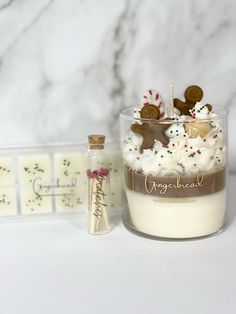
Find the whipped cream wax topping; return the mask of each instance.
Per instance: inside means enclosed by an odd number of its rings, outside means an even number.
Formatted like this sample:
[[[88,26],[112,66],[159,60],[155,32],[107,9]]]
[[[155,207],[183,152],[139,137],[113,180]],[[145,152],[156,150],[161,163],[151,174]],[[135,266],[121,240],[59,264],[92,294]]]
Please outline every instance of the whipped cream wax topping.
[[[208,119],[217,115],[213,113],[212,113],[207,105],[203,105],[202,102],[197,102],[193,108],[189,110],[190,113],[193,118],[200,119]]]
[[[226,150],[224,142],[223,128],[218,120],[214,120],[207,122],[200,120],[210,119],[216,117],[208,105],[204,105],[200,102],[196,102],[189,111],[189,115],[175,115],[175,121],[164,131],[165,135],[168,139],[168,144],[164,145],[159,140],[155,140],[153,147],[141,151],[140,148],[143,140],[142,136],[131,131],[127,136],[123,144],[123,158],[128,167],[136,171],[142,172],[145,174],[151,173],[163,176],[167,175],[186,174],[194,174],[209,171],[213,171],[218,169],[224,167],[226,159]],[[137,112],[141,111],[137,108]],[[163,116],[166,116],[165,111]],[[144,104],[143,106],[148,106]]]

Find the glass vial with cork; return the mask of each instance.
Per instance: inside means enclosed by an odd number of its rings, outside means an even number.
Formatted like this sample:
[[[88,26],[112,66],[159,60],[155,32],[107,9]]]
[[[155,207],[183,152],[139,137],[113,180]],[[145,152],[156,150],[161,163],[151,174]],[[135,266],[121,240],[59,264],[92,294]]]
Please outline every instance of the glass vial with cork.
[[[89,135],[88,138],[87,165],[88,189],[88,233],[93,234],[102,234],[106,233],[110,231],[109,210],[109,196],[110,192],[109,171],[108,162],[106,152],[104,148],[105,139],[105,135]]]

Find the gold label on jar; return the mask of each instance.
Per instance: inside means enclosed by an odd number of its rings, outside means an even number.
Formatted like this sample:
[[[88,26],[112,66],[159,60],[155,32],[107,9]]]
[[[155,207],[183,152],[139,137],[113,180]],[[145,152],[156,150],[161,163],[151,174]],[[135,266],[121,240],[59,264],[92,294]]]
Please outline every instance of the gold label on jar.
[[[152,174],[149,174],[145,176],[145,182],[144,180],[145,187],[145,191],[149,194],[153,193],[155,191],[159,190],[159,193],[163,195],[164,194],[170,189],[189,189],[201,187],[203,186],[203,176],[201,175],[196,177],[196,179],[194,182],[182,183],[181,180],[180,176],[176,176],[176,182],[166,183],[161,182],[161,178],[158,178],[160,179],[154,181],[149,177],[152,176],[153,178]]]
[[[162,197],[163,198],[177,198],[184,197],[182,198],[190,197],[201,196],[217,192],[225,188],[225,182],[226,172],[225,168],[218,169],[213,172],[207,172],[196,174],[187,175],[187,174],[172,176],[160,176],[152,174],[153,173],[145,174],[125,168],[125,179],[126,187],[133,191],[149,195]]]

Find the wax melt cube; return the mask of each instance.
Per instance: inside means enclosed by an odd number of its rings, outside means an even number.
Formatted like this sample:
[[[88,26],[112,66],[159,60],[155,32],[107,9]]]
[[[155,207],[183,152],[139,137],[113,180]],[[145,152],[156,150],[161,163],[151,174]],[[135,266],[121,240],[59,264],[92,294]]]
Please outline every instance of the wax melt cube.
[[[121,174],[121,153],[120,151],[110,150],[108,153],[109,164],[110,172],[110,203],[111,207],[115,207],[116,208],[121,206],[122,204],[122,195]]]
[[[18,164],[19,170],[19,180],[20,184],[28,184],[32,185],[35,181],[43,183],[48,183],[48,185],[51,181],[51,167],[50,156],[47,154],[29,154],[25,155],[20,155]]]
[[[75,179],[79,181],[80,180],[85,176],[86,172],[86,162],[84,154],[76,152],[68,152],[63,153],[58,153],[54,155],[54,161],[55,177],[60,180],[62,184],[67,184],[71,183],[71,180]]]
[[[68,213],[77,212],[85,208],[85,196],[84,187],[81,191],[79,186],[74,187],[76,188],[61,188],[57,190],[57,193],[55,197],[56,211],[62,213]]]
[[[0,216],[9,216],[16,215],[17,213],[16,193],[16,189],[14,187],[10,187],[2,188],[1,186],[0,191]]]
[[[15,183],[15,179],[13,163],[13,158],[10,156],[0,156],[0,186],[7,186],[14,185]]]
[[[32,187],[24,186],[22,186],[20,190],[21,211],[21,213],[26,215],[37,214],[44,214],[52,212],[52,198],[49,194],[49,193],[45,194],[41,193],[37,194],[32,190]]]
[[[54,170],[55,176],[54,181],[54,191],[55,197],[56,211],[61,212],[73,212],[81,209],[84,205],[84,201],[86,198],[87,178],[86,177],[86,162],[84,153],[74,152],[66,152],[64,153],[58,153],[54,155]]]

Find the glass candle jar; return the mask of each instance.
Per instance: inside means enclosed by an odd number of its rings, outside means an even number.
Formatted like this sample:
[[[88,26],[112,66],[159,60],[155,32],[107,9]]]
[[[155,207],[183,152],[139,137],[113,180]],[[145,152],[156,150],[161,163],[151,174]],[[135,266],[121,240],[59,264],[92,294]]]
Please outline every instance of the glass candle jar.
[[[226,190],[227,134],[227,112],[221,108],[214,107],[215,116],[208,119],[195,119],[188,117],[183,121],[173,119],[155,120],[136,118],[134,113],[136,108],[126,108],[120,115],[121,145],[123,160],[123,173],[124,183],[128,204],[123,216],[123,221],[128,228],[147,236],[170,239],[187,239],[207,236],[218,232],[224,224],[227,197]],[[156,135],[168,138],[167,142],[156,140]],[[153,145],[150,150],[144,147],[153,140]]]

